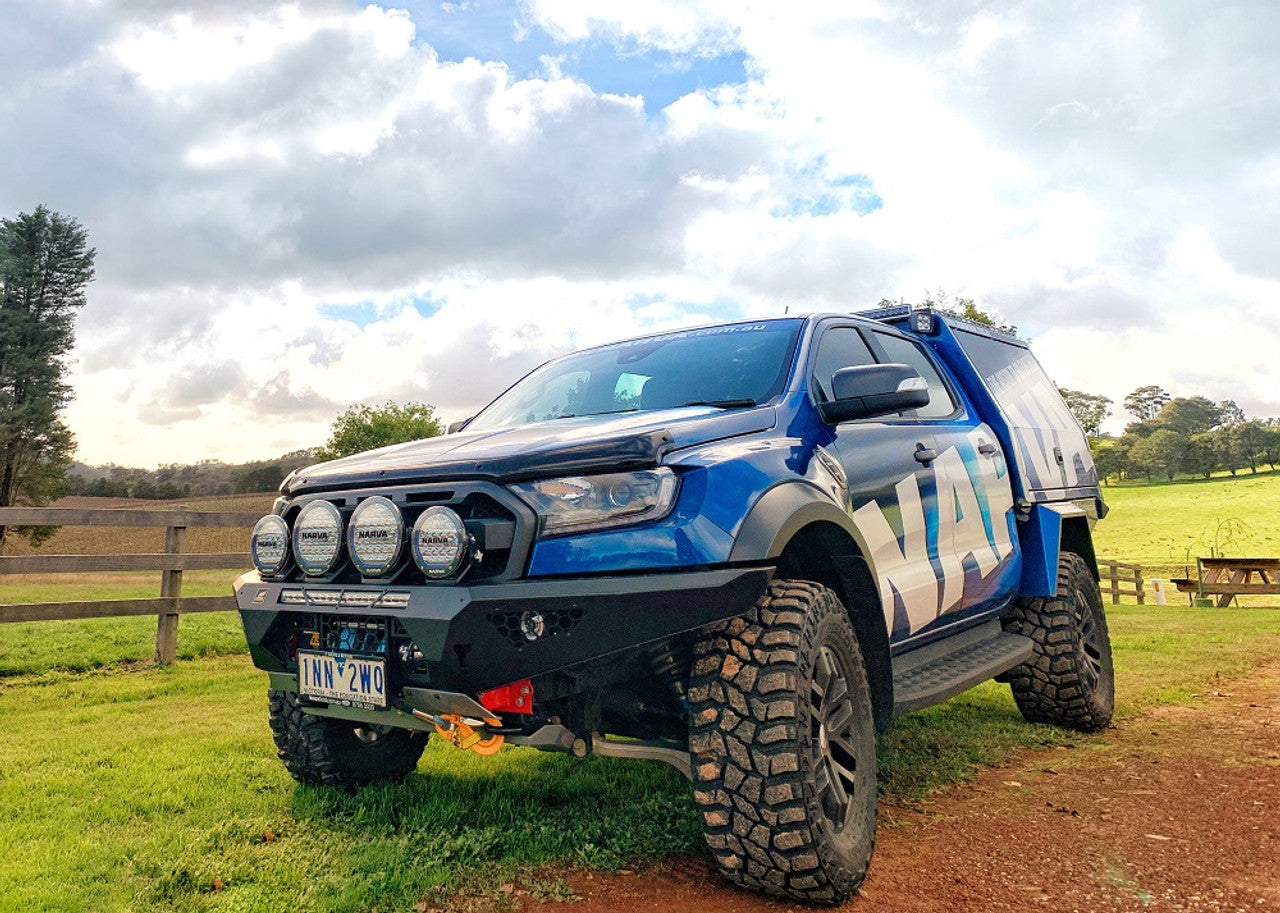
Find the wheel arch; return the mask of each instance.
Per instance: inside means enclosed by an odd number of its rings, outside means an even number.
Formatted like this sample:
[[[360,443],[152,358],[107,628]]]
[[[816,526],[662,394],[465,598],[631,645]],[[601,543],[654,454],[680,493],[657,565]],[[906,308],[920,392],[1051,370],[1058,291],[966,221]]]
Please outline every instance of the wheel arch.
[[[879,590],[865,543],[848,514],[813,486],[802,483],[789,483],[771,488],[752,509],[744,521],[730,559],[736,561],[768,561],[776,565],[780,577],[813,581],[828,587],[841,598],[856,633],[868,679],[877,731],[884,731],[892,721],[893,679],[889,640]]]

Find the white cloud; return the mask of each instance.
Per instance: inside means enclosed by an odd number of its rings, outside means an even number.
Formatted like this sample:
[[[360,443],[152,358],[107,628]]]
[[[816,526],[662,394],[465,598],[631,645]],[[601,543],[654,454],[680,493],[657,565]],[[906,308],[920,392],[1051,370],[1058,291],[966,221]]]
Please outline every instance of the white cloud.
[[[29,5],[0,13],[0,122],[23,143],[0,143],[0,212],[11,213],[43,202],[83,220],[98,251],[99,278],[81,321],[71,420],[86,459],[139,462],[268,456],[321,440],[328,417],[351,402],[422,398],[456,419],[549,354],[653,327],[730,315],[865,306],[942,287],[987,302],[1036,338],[1037,350],[1059,383],[1119,398],[1139,383],[1237,400],[1255,414],[1279,414],[1276,232],[1280,232],[1280,99],[1272,89],[1280,80],[1280,7],[1139,2],[1101,6],[802,4],[787,9],[719,0],[656,0],[607,8],[580,0],[527,0],[513,17],[512,43],[539,29],[574,49],[595,38],[665,62],[744,54],[745,83],[690,91],[659,114],[568,74],[547,54],[539,78],[521,78],[500,59],[444,59],[403,10],[332,2],[288,5],[262,0],[251,5],[127,3]]]

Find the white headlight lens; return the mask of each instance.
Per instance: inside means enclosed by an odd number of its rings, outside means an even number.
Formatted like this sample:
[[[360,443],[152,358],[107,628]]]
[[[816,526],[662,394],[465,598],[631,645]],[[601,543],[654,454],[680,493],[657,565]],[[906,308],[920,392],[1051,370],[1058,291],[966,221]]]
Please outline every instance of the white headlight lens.
[[[306,575],[319,576],[328,573],[336,564],[341,552],[343,523],[338,509],[328,501],[318,500],[305,505],[299,514],[293,531],[293,542],[295,559]]]
[[[410,540],[412,554],[416,564],[429,579],[440,579],[453,575],[461,566],[469,553],[470,539],[462,520],[456,512],[440,505],[425,509],[415,522]]]
[[[676,475],[670,468],[662,467],[654,470],[541,480],[511,486],[542,518],[541,535],[550,536],[629,525],[661,519],[669,514],[674,505],[678,487]]]
[[[286,565],[289,555],[289,531],[287,523],[278,515],[268,515],[261,518],[254,527],[251,539],[251,554],[255,566],[263,576],[271,577],[280,574]]]
[[[399,558],[404,538],[402,514],[397,506],[387,498],[379,496],[367,499],[359,504],[352,515],[348,530],[348,550],[353,561],[362,574],[370,577],[383,575],[393,569]]]

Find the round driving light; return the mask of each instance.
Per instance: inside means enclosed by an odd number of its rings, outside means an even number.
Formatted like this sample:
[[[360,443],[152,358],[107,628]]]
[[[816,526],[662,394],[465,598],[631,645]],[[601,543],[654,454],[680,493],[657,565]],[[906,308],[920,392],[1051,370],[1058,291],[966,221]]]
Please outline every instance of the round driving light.
[[[254,565],[263,576],[271,577],[279,575],[283,571],[289,556],[289,531],[287,523],[279,516],[273,514],[262,517],[255,526],[251,538],[251,552]]]
[[[450,576],[458,570],[466,558],[470,540],[462,520],[455,511],[443,506],[434,506],[425,509],[415,522],[410,540],[414,561],[428,578],[439,579]]]
[[[364,576],[374,577],[388,573],[396,564],[400,555],[404,537],[401,510],[386,497],[376,496],[361,502],[352,515],[348,529],[348,550],[353,562]]]
[[[341,551],[342,537],[342,518],[337,508],[329,501],[317,500],[306,505],[301,511],[295,524],[293,536],[294,555],[299,566],[308,576],[319,576],[328,573],[336,564]]]

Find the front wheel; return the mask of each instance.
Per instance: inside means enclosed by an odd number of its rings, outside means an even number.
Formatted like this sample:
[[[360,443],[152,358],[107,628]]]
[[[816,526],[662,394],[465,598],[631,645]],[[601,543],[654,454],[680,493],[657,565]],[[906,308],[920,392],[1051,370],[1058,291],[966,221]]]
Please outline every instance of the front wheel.
[[[1099,587],[1083,557],[1065,551],[1060,556],[1056,596],[1020,599],[1003,622],[1006,630],[1032,638],[1034,646],[1033,658],[1007,673],[1013,695],[1022,714],[1029,722],[1046,723],[1085,732],[1096,732],[1109,726],[1114,708],[1114,674],[1108,628]]]
[[[725,876],[738,885],[809,903],[839,903],[853,895],[865,876],[874,846],[877,807],[875,737],[869,690],[857,638],[844,606],[829,588],[803,581],[774,581],[751,613],[711,630],[696,649],[690,687],[690,737],[696,801],[702,814],[707,842]]]
[[[294,779],[305,785],[327,785],[349,790],[372,783],[402,781],[415,769],[427,742],[427,734],[421,731],[370,725],[310,714],[301,708],[297,694],[287,691],[269,690],[270,727],[279,756]]]

